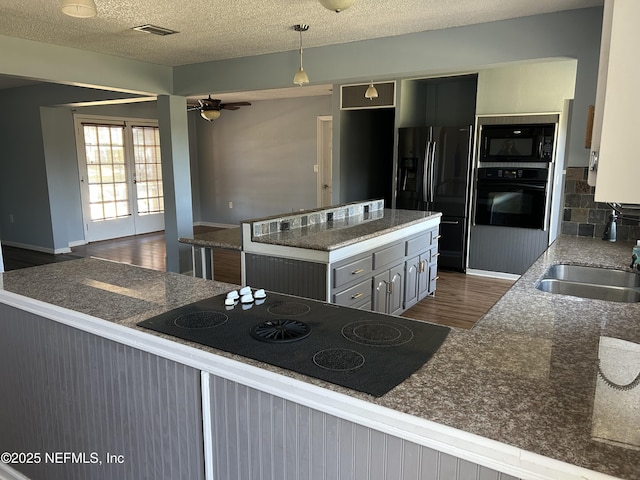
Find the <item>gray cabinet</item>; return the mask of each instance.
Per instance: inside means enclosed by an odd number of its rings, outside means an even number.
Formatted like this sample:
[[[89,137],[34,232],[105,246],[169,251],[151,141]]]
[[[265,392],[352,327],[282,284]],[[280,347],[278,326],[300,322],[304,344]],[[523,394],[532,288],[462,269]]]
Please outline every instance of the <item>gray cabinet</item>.
[[[331,265],[331,302],[345,306],[370,309],[382,313],[399,314],[408,308],[435,291],[437,275],[438,242],[439,236],[437,227],[353,256]]]

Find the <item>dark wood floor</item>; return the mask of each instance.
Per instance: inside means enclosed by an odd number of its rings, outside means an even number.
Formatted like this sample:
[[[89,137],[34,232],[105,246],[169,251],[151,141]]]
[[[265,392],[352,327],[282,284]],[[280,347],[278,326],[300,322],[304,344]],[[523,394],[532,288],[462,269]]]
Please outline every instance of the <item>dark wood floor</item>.
[[[513,283],[509,280],[497,279],[467,275],[458,272],[440,271],[435,296],[427,297],[403,313],[405,317],[466,329],[470,328],[497,302]],[[147,234],[94,243],[73,248],[71,254],[55,255],[2,246],[6,271],[54,262],[71,260],[89,256],[136,265],[162,271],[166,269],[165,257],[166,253],[164,232]],[[222,250],[214,250],[215,280],[237,284],[241,284],[241,272],[240,251]],[[195,233],[214,230],[212,227],[194,227]]]

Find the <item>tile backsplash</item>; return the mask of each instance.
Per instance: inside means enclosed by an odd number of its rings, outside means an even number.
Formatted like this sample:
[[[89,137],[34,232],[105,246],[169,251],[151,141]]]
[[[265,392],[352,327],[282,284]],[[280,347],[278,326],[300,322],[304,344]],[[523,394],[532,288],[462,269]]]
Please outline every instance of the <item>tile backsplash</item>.
[[[252,222],[252,233],[253,237],[257,237],[294,229],[305,227],[316,224],[330,222],[384,210],[384,199],[378,199],[362,202],[356,202],[343,205],[307,211],[299,213],[257,221]]]
[[[602,238],[612,210],[606,203],[595,202],[594,197],[595,188],[588,185],[587,181],[588,169],[584,167],[568,167],[566,171],[564,194],[564,210],[562,216],[561,233],[567,235]],[[635,240],[640,239],[640,215],[627,219],[617,219],[617,240]]]

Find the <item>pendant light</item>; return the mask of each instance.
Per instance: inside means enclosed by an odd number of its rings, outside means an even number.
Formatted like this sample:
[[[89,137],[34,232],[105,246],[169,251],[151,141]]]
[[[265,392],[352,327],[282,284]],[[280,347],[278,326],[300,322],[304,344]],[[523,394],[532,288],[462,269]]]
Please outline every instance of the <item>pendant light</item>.
[[[293,83],[301,86],[309,83],[309,78],[307,74],[303,68],[303,59],[302,36],[302,32],[309,30],[309,25],[303,24],[298,24],[293,26],[293,29],[299,32],[300,36],[300,46],[299,50],[300,58],[300,65],[299,69],[294,76]]]
[[[372,80],[364,95],[367,99],[371,100],[374,98],[378,98],[378,92],[374,85]]]
[[[97,13],[96,3],[92,0],[60,0],[60,8],[63,13],[69,16],[80,18],[88,18],[95,17]]]
[[[338,13],[348,8],[353,4],[355,0],[319,0],[322,5],[326,8],[330,10],[334,11]]]

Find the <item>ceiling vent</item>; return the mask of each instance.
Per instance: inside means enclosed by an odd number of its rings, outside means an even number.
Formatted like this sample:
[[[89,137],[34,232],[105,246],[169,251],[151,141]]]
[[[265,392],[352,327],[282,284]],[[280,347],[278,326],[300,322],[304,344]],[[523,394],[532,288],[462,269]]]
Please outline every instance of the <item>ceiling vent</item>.
[[[138,31],[156,35],[163,36],[171,35],[179,32],[169,29],[149,24],[138,26],[131,29]]]
[[[346,85],[341,85],[341,109],[344,110],[374,108],[390,108],[395,107],[395,81],[374,83],[373,84],[378,92],[378,97],[370,99],[366,98],[365,93],[370,85],[370,83]]]

